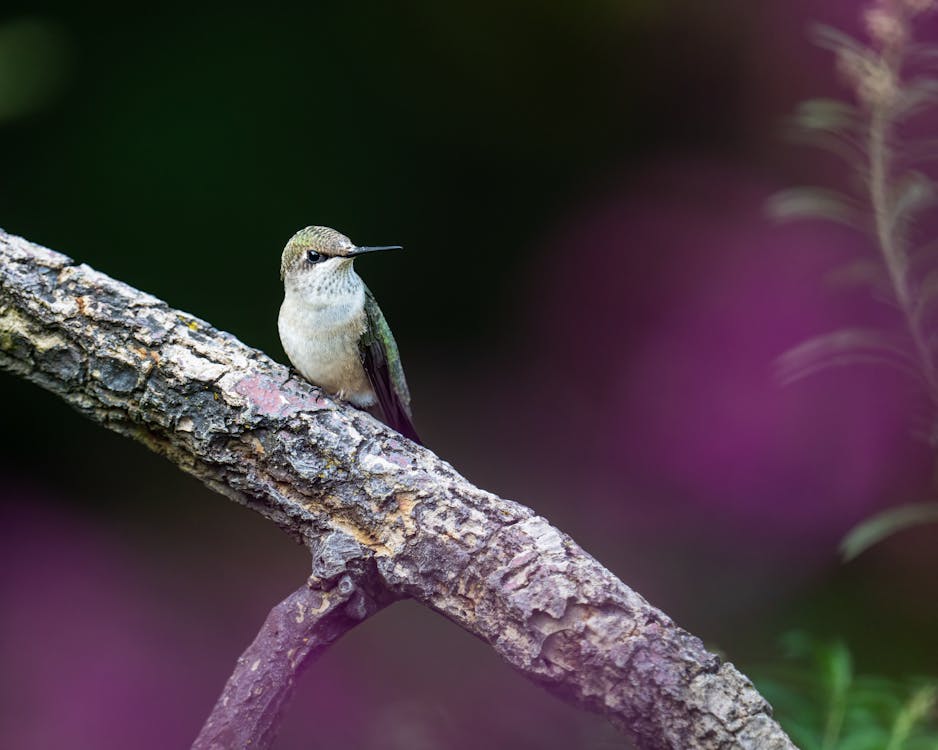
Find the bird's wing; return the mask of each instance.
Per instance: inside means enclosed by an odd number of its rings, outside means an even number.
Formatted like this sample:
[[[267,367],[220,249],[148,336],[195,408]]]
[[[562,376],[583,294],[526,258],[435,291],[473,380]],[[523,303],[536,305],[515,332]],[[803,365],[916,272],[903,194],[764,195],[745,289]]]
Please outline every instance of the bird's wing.
[[[399,432],[417,443],[421,442],[413,426],[410,405],[410,396],[396,343],[389,327],[372,293],[366,286],[364,308],[366,316],[366,329],[360,340],[360,349],[363,367],[375,393],[386,423]]]

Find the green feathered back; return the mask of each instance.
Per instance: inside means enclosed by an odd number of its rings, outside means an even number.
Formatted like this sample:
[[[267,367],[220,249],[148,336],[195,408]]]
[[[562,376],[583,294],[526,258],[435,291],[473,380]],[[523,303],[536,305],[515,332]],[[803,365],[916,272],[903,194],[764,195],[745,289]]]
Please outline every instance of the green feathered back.
[[[412,423],[411,400],[397,345],[390,328],[374,296],[366,286],[364,310],[366,315],[366,330],[360,340],[362,362],[388,424],[411,439],[420,442]]]

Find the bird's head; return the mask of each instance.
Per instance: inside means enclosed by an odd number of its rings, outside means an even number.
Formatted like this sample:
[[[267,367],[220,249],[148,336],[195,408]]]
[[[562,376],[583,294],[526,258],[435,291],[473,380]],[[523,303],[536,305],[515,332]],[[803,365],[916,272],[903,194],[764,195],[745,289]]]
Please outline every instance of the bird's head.
[[[350,268],[355,257],[366,253],[389,250],[400,250],[401,246],[355,246],[348,237],[333,229],[321,226],[310,226],[296,232],[287,243],[283,251],[281,261],[281,279],[285,281],[305,279],[310,282],[328,277],[339,271]]]

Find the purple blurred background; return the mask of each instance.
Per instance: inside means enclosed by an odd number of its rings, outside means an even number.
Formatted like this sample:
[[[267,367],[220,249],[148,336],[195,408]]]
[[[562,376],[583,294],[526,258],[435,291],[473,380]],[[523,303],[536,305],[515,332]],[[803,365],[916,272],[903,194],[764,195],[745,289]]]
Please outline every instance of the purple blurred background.
[[[925,406],[920,392],[891,371],[841,367],[783,388],[772,375],[775,357],[810,336],[848,324],[896,324],[893,313],[861,292],[837,290],[823,279],[840,261],[874,250],[863,236],[817,222],[776,226],[765,219],[764,200],[777,189],[815,182],[838,186],[848,179],[836,160],[784,141],[782,122],[801,98],[842,94],[828,55],[812,47],[805,32],[813,19],[857,31],[858,2],[714,0],[701,4],[643,0],[595,3],[405,3],[393,11],[367,3],[354,10],[299,8],[261,17],[166,8],[133,28],[115,9],[79,13],[65,4],[4,10],[0,22],[38,24],[58,56],[47,102],[0,124],[5,179],[0,188],[0,225],[81,259],[211,321],[285,362],[275,333],[278,250],[296,227],[329,223],[365,243],[403,242],[407,254],[360,268],[395,328],[410,380],[418,426],[428,445],[482,487],[535,507],[648,599],[745,669],[775,658],[777,638],[792,627],[848,639],[861,669],[934,674],[938,550],[928,527],[903,533],[846,566],[837,559],[837,543],[854,524],[880,508],[925,498],[934,458],[911,434]],[[0,376],[6,419],[0,490],[0,745],[18,748],[160,748],[188,746],[267,610],[304,580],[307,555],[270,524],[200,486],[142,448],[86,422],[34,386]],[[304,677],[277,748],[605,748],[622,744],[603,720],[574,711],[517,676],[482,644],[427,610],[405,603],[384,612],[339,643]],[[925,38],[938,38],[934,20],[919,28]]]

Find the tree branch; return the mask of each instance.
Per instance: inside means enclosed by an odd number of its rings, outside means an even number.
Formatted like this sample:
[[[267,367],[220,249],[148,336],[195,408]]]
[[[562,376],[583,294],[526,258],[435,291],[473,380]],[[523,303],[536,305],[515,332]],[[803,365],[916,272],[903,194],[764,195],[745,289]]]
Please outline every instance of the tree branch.
[[[273,608],[254,641],[237,661],[235,669],[191,750],[228,750],[232,748],[267,748],[272,744],[286,706],[292,697],[296,679],[327,647],[353,627],[381,608],[380,604],[366,594],[350,575],[345,575],[333,585],[313,577],[285,600]]]
[[[529,509],[476,488],[433,453],[406,440],[365,413],[331,399],[264,355],[200,320],[57,253],[0,232],[0,366],[55,392],[87,417],[146,444],[221,493],[258,511],[310,547],[318,564],[333,565],[340,558],[364,560],[367,584],[389,597],[412,596],[485,641],[519,671],[572,703],[607,716],[643,748],[756,748],[770,750],[794,747],[772,718],[769,706],[744,676],[632,591],[567,537]]]

